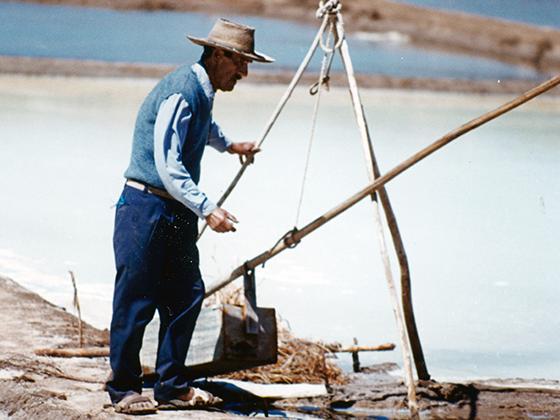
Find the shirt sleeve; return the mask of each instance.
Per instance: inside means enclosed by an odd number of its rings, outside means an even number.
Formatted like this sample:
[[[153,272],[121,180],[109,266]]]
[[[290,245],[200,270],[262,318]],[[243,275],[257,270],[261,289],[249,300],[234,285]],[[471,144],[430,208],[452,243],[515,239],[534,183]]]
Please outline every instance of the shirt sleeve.
[[[233,143],[229,138],[224,135],[221,129],[217,123],[213,119],[211,122],[208,140],[208,145],[221,152],[226,151],[228,147]]]
[[[192,114],[188,103],[181,94],[174,94],[162,102],[158,111],[154,127],[154,158],[157,171],[168,193],[196,214],[199,218],[204,218],[217,208],[198,187],[185,167],[182,162],[182,141],[186,136]]]

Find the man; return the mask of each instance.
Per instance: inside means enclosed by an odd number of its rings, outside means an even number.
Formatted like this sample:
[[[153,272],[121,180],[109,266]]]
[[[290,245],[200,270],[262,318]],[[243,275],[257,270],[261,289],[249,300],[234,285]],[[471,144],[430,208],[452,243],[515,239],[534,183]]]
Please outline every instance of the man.
[[[116,411],[131,414],[145,414],[157,411],[154,402],[142,394],[142,380],[139,356],[144,330],[157,309],[160,317],[160,325],[156,366],[157,380],[154,387],[154,396],[160,408],[180,409],[213,403],[217,400],[207,392],[191,387],[185,375],[184,362],[204,296],[204,286],[199,269],[199,259],[197,247],[197,218],[205,219],[209,227],[218,232],[235,231],[236,218],[225,210],[216,206],[198,187],[201,160],[205,146],[209,145],[221,152],[227,151],[250,159],[258,150],[253,142],[232,143],[212,119],[212,107],[215,91],[232,91],[237,81],[248,75],[248,64],[253,61],[272,62],[271,58],[254,51],[254,28],[219,19],[207,38],[188,37],[191,41],[205,48],[200,61],[191,66],[183,66],[164,77],[146,98],[138,114],[135,129],[130,164],[125,173],[127,181],[117,205],[114,235],[114,248],[117,271],[114,294],[110,357],[112,375],[106,386]]]

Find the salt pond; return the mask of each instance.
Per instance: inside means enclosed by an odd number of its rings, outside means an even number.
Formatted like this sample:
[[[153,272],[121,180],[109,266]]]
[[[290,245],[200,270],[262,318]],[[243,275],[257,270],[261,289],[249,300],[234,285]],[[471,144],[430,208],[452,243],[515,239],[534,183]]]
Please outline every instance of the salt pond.
[[[165,63],[181,63],[198,59],[201,49],[185,39],[186,33],[202,36],[208,33],[217,17],[204,13],[160,11],[122,11],[94,8],[7,2],[0,2],[0,55],[6,55],[132,62]],[[395,33],[361,33],[348,35],[356,71],[402,77],[421,77],[499,80],[520,78],[529,79],[540,79],[546,76],[536,70],[504,63],[486,58],[419,48],[407,42],[405,37]],[[226,15],[226,17],[252,25],[257,28],[257,47],[277,59],[276,64],[254,64],[268,69],[297,68],[318,28],[318,25],[308,25],[261,17]],[[320,68],[321,54],[317,54],[310,67],[316,70]],[[333,70],[341,70],[341,63],[335,59]]]
[[[417,320],[429,368],[436,378],[505,376],[560,378],[559,347],[560,320],[555,315],[559,304],[560,284],[557,263],[560,252],[560,187],[560,101],[546,95],[468,135],[388,184],[409,256]],[[113,207],[122,186],[136,110],[154,80],[38,78],[0,75],[0,190],[4,193],[0,210],[0,271],[70,310],[72,295],[67,269],[76,271],[85,317],[99,327],[108,326],[114,271],[111,244]],[[349,343],[356,336],[365,345],[398,340],[380,264],[370,205],[364,201],[302,242],[296,249],[284,252],[257,271],[259,303],[264,306],[274,306],[299,335]],[[241,220],[237,234],[219,235],[209,231],[201,241],[202,266],[208,284],[236,266],[272,246],[281,235],[293,227],[310,126],[311,99],[304,88],[297,92],[264,145],[264,149],[225,207]],[[375,90],[362,92],[383,173],[454,127],[502,103],[511,97]],[[299,225],[305,224],[367,184],[365,163],[347,92],[335,88],[324,96]],[[238,139],[256,139],[284,90],[282,86],[254,86],[241,83],[235,93],[218,95],[214,114],[227,133]],[[203,163],[203,189],[216,198],[239,166],[235,158],[208,150]],[[400,360],[397,352],[369,357],[370,361]]]

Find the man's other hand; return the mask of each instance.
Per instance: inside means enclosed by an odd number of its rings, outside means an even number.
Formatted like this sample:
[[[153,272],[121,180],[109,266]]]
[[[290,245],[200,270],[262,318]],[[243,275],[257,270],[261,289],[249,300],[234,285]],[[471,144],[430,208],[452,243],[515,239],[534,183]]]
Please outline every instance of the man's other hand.
[[[250,164],[254,162],[254,155],[262,150],[257,147],[256,143],[252,142],[239,142],[237,143],[233,143],[227,148],[228,152],[232,154],[236,154],[240,156],[241,163],[244,163],[242,157],[246,158]]]
[[[206,221],[209,227],[213,230],[220,233],[229,232],[235,232],[236,230],[233,223],[238,223],[238,220],[231,214],[225,210],[221,208],[216,208],[213,212],[206,216]]]

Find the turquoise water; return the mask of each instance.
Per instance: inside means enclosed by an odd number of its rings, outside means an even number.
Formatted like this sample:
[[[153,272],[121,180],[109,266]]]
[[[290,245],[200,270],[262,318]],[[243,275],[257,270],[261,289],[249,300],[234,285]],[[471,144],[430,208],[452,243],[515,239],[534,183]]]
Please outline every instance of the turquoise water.
[[[395,0],[404,3],[413,4],[418,6],[429,7],[446,10],[464,12],[514,21],[536,25],[555,27],[560,29],[560,5],[558,0]]]
[[[47,57],[175,64],[197,60],[201,49],[185,39],[186,34],[206,36],[217,16],[195,13],[185,13],[162,11],[125,11],[18,3],[0,3],[0,54],[22,56]],[[473,79],[539,78],[544,76],[534,70],[515,66],[484,58],[419,49],[401,41],[371,41],[366,34],[348,37],[356,71],[364,73],[372,73],[406,77],[439,77]],[[227,16],[257,27],[257,47],[278,60],[271,68],[297,68],[317,30],[317,26],[298,24],[259,17]],[[321,66],[319,54],[310,67],[316,70]],[[338,59],[334,63],[334,70],[342,69]],[[264,68],[262,64],[255,63],[256,68]]]
[[[560,364],[558,358],[560,319],[555,315],[560,302],[560,277],[558,270],[560,215],[560,104],[558,99],[544,96],[463,137],[391,182],[388,187],[409,257],[416,317],[430,372],[437,378],[515,377],[560,379]],[[114,209],[129,156],[131,134],[138,106],[155,81],[64,78],[33,78],[0,76],[0,188],[4,198],[0,207],[0,273],[13,277],[57,304],[72,308],[72,290],[67,270],[76,272],[84,318],[101,327],[109,326],[114,269],[111,240]],[[305,239],[296,249],[288,250],[257,269],[258,303],[276,308],[298,335],[349,344],[355,336],[362,344],[399,343],[379,256],[370,204],[365,200]],[[239,218],[238,233],[225,235],[208,232],[200,242],[202,268],[207,284],[224,277],[234,268],[269,248],[294,225],[312,113],[312,98],[300,88],[289,103],[256,160],[224,207]],[[362,94],[382,173],[457,126],[509,100],[511,96],[488,96],[373,90]],[[299,227],[307,223],[367,185],[365,162],[347,91],[334,89],[323,95]],[[282,87],[251,86],[241,83],[234,93],[217,95],[214,116],[234,139],[257,139],[283,91]],[[237,159],[208,150],[203,162],[202,188],[214,199],[219,196],[238,168]],[[364,356],[364,363],[379,361],[401,362],[398,351]]]

